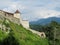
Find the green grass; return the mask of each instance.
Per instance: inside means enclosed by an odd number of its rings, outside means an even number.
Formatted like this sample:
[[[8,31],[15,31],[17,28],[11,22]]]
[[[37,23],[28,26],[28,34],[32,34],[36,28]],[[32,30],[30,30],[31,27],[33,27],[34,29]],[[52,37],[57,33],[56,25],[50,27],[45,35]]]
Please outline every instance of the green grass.
[[[16,37],[19,41],[20,45],[48,45],[48,43],[47,39],[42,38],[41,39],[38,35],[34,34],[28,30],[27,30],[21,26],[17,25],[18,24],[11,23],[10,26],[14,33],[15,39]]]
[[[48,40],[46,38],[41,38],[41,37],[39,37],[38,35],[34,34],[28,30],[22,27],[21,25],[17,25],[17,24],[10,22],[9,25],[11,29],[11,32],[10,32],[13,36],[18,41],[19,45],[50,45],[48,44]],[[2,34],[1,30],[0,30],[0,40],[2,38],[3,39],[3,37],[8,37],[8,35],[7,34]],[[11,32],[12,32],[12,33]],[[8,40],[9,40],[9,39]],[[13,42],[12,43],[13,43]],[[12,45],[12,44],[11,45]]]
[[[9,35],[0,30],[0,41],[4,40],[4,39]]]

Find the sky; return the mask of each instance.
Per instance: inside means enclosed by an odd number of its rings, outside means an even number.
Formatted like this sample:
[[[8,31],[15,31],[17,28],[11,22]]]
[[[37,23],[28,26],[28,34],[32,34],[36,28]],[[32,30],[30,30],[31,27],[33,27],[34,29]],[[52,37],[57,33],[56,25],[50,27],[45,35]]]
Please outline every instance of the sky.
[[[60,17],[60,0],[0,0],[0,9],[8,12],[14,13],[17,9],[21,12],[21,17],[22,15],[23,20],[35,21],[39,19],[47,18],[52,17]]]

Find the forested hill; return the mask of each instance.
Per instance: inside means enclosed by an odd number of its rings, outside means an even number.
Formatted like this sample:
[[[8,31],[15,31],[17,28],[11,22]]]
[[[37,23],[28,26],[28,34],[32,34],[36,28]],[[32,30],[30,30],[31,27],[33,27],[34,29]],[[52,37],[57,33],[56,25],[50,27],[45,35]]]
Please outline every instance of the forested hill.
[[[24,28],[20,25],[14,24],[16,23],[11,22],[8,20],[3,20],[5,21],[0,21],[0,24],[2,24],[6,26],[6,30],[3,30],[4,28],[1,29],[0,27],[0,45],[49,45],[48,42],[49,41],[45,38],[42,38],[35,34],[34,34],[28,30]],[[7,29],[9,26],[9,32]]]
[[[36,24],[30,25],[30,28],[36,30],[40,32],[45,32],[46,36],[49,41],[49,45],[60,45],[60,23],[59,23],[55,21],[52,21],[48,24],[42,25],[38,25]]]

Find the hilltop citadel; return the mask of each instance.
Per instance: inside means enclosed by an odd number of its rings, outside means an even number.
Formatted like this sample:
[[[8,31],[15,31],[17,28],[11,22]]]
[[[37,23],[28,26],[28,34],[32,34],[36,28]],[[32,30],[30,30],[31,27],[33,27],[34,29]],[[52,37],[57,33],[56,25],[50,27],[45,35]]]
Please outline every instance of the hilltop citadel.
[[[8,18],[7,23],[9,19],[10,21],[19,25],[21,25],[28,30],[40,36],[41,37],[46,37],[44,32],[39,32],[29,28],[29,21],[27,20],[23,20],[21,16],[21,14],[18,9],[17,11],[16,9],[15,13],[11,13],[1,10],[0,11],[0,20],[4,20],[6,18],[7,20]],[[6,27],[4,24],[0,24],[0,29],[6,31],[7,28],[8,32],[6,33],[9,33],[10,27]]]
[[[15,13],[11,13],[1,10],[0,11],[0,19],[4,19],[2,18],[4,17],[15,23],[19,24],[20,26],[20,24],[25,28],[29,28],[29,21],[27,20],[23,20],[21,16],[21,12],[20,14],[19,10],[15,10],[17,11]]]

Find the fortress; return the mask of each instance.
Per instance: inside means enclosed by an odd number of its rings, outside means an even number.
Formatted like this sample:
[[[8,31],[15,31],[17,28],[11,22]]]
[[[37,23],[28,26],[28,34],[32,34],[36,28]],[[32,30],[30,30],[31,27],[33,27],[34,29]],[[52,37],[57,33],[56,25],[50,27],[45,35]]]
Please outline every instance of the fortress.
[[[18,9],[17,11],[16,9],[15,13],[11,13],[1,10],[0,11],[0,19],[4,19],[2,18],[4,17],[15,23],[19,25],[21,24],[24,28],[29,28],[29,21],[27,20],[23,20],[21,16],[21,14]]]
[[[29,21],[27,20],[23,20],[21,16],[21,13],[17,10],[16,9],[15,13],[11,13],[1,10],[0,11],[0,20],[2,20],[2,22],[5,18],[11,21],[12,22],[17,23],[15,24],[21,25],[25,28],[38,35],[41,37],[45,38],[46,37],[44,32],[39,32],[29,28]],[[6,30],[6,26],[1,24],[0,25],[0,29]],[[8,34],[10,29],[9,27],[8,27],[7,26]]]

